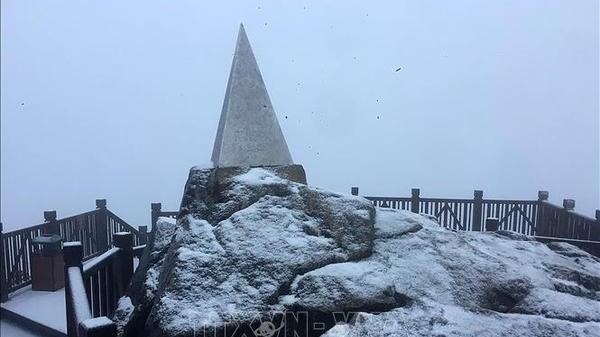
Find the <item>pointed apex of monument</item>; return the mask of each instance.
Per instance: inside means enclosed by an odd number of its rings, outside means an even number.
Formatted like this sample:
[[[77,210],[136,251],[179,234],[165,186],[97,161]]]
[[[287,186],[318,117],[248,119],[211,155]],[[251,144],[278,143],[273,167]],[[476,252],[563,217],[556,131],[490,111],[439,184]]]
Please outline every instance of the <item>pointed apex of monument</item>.
[[[211,159],[216,167],[240,166],[245,167],[291,165],[293,162],[268,94],[243,25],[240,24],[238,37],[218,128]]]
[[[244,39],[247,41],[248,41],[247,35],[245,31],[245,29],[243,23],[240,23],[238,33],[238,44],[240,43],[239,40],[243,38]]]

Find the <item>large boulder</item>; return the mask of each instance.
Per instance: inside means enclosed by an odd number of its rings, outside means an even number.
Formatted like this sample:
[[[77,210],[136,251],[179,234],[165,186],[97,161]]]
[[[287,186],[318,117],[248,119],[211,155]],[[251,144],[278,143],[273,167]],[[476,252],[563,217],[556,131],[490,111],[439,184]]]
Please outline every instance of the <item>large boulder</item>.
[[[366,199],[328,192],[286,179],[294,176],[295,167],[265,168],[192,169],[187,183],[177,225],[162,220],[142,260],[127,297],[122,299],[117,319],[122,336],[321,336],[524,336],[600,336],[600,260],[568,244],[556,243],[546,245],[512,232],[478,233],[453,231],[441,227],[430,218],[408,212],[374,208]]]
[[[161,244],[149,245],[147,255],[152,258],[141,278],[158,281],[155,293],[148,285],[153,282],[134,282],[129,291],[133,309],[127,314],[124,335],[175,336],[197,336],[200,330],[218,335],[230,335],[225,329],[255,330],[261,319],[272,312],[286,310],[279,298],[288,294],[289,286],[297,276],[329,264],[357,260],[370,256],[373,246],[375,210],[371,203],[361,198],[328,192],[280,177],[297,170],[293,167],[265,168],[192,169],[185,190],[179,219],[174,234],[168,237],[168,250]],[[155,262],[162,264],[157,278]],[[151,310],[147,309],[151,298]]]

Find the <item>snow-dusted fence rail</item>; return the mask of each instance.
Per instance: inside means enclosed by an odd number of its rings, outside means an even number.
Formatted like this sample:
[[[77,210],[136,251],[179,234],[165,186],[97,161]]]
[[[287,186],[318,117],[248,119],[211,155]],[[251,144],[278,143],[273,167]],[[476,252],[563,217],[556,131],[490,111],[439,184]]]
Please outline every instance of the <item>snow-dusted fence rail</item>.
[[[536,237],[552,239],[557,238],[581,242],[585,241],[591,244],[600,244],[600,210],[596,210],[596,219],[579,214],[574,212],[575,201],[571,199],[565,199],[561,207],[548,202],[548,191],[538,191],[538,200],[501,200],[483,199],[483,191],[475,190],[473,199],[458,199],[426,198],[420,197],[420,189],[414,188],[411,192],[411,197],[380,197],[366,196],[365,198],[372,201],[375,206],[409,210],[416,213],[424,213],[434,216],[440,224],[446,227],[458,230],[485,231],[485,223],[489,219],[498,224],[499,229],[509,230]],[[359,187],[353,187],[350,192],[354,195],[359,195]]]
[[[151,222],[153,227],[156,223],[158,218],[161,217],[176,218],[179,212],[180,211],[163,211],[162,208],[162,204],[160,203],[152,203],[151,206]]]
[[[65,265],[64,269],[65,273],[65,301],[67,329],[67,337],[90,337],[94,336],[115,337],[117,332],[115,323],[105,316],[94,317],[89,298],[89,293],[85,286],[90,283],[86,276],[82,263],[83,257],[83,245],[79,242],[67,242],[63,248],[63,254]],[[94,272],[88,269],[88,274],[93,274]],[[105,257],[101,261],[113,258]],[[113,274],[119,274],[119,271],[115,270]],[[116,248],[117,254],[119,253],[119,248]],[[114,266],[115,262],[110,265]]]
[[[127,232],[113,234],[113,248],[98,256],[91,260],[83,266],[82,275],[85,286],[86,293],[93,317],[108,316],[113,313],[117,305],[118,299],[124,294],[133,274],[134,267],[133,262],[134,256],[139,254],[145,246],[140,246],[134,247],[134,234]],[[137,248],[137,254],[133,251]]]
[[[135,245],[145,244],[147,237],[147,226],[140,226],[136,229],[106,208],[106,199],[97,199],[96,204],[96,209],[91,211],[57,220],[56,211],[44,211],[44,223],[5,233],[0,230],[0,280],[2,292],[1,300],[6,302],[9,293],[31,284],[31,266],[30,262],[33,251],[32,239],[43,234],[59,234],[64,241],[81,241],[83,261],[88,260],[107,251],[113,240],[114,233],[127,231],[133,233]]]
[[[83,248],[81,242],[69,242],[64,244],[65,278],[65,292],[67,336],[72,337],[89,337],[96,336],[111,337],[116,336],[116,326],[107,316],[112,315],[117,307],[118,299],[124,295],[133,275],[134,267],[134,256],[139,256],[143,250],[144,245],[134,247],[134,234],[130,232],[120,232],[112,234],[113,247],[83,265]]]

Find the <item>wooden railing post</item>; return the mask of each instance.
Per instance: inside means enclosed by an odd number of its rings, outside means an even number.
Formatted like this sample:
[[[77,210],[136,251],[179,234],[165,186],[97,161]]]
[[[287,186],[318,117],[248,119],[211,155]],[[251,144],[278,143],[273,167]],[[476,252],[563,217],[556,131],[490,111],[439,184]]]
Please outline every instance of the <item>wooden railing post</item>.
[[[544,202],[548,201],[549,195],[549,191],[539,190],[538,193],[537,208],[535,224],[535,230],[531,234],[534,236],[543,236],[547,231],[548,224],[547,222]]]
[[[140,225],[142,226],[138,226],[138,243],[139,245],[143,245],[147,243],[148,230],[148,226],[146,225]]]
[[[92,318],[84,321],[79,324],[79,337],[117,337],[117,331],[116,324],[111,320],[105,316],[101,316],[103,317]]]
[[[8,287],[7,268],[5,263],[4,254],[4,245],[3,230],[3,226],[0,221],[0,294],[0,302],[6,302],[8,299]]]
[[[44,221],[49,224],[43,229],[43,233],[48,234],[53,234],[60,235],[60,229],[59,225],[57,221],[57,214],[55,210],[51,210],[53,211],[44,211],[43,215],[44,219]]]
[[[483,190],[474,190],[473,216],[472,221],[473,221],[472,226],[472,231],[482,231],[483,207]]]
[[[116,269],[114,275],[117,275],[117,280],[116,289],[118,297],[122,296],[125,292],[131,280],[133,273],[133,234],[129,232],[120,232],[113,235],[113,245],[118,248],[120,248],[114,264]]]
[[[151,223],[153,228],[155,226],[159,216],[159,214],[161,211],[161,207],[162,207],[161,203],[151,203]]]
[[[591,227],[590,232],[590,236],[591,240],[593,240],[600,241],[600,210],[596,210],[595,213],[595,217],[596,221]]]
[[[359,187],[351,187],[351,195],[358,196],[359,194]]]
[[[71,285],[68,270],[71,267],[79,267],[80,271],[82,268],[83,248],[80,242],[66,242],[63,246],[63,257],[65,264],[64,270],[65,276],[65,298],[66,312],[67,334],[68,337],[76,337],[78,326],[77,318],[73,309],[74,304],[74,300],[71,295]]]
[[[575,200],[571,199],[563,199],[563,208],[567,211],[573,211],[575,207]]]
[[[420,189],[418,188],[412,188],[411,191],[411,212],[416,213],[420,213],[419,209],[420,197]]]
[[[106,206],[107,204],[106,199],[96,199],[96,204],[97,212],[95,216],[95,224],[96,226],[94,235],[95,235],[96,248],[97,252],[103,252],[108,250],[110,244],[108,237],[108,228]]]
[[[569,224],[569,219],[570,215],[569,213],[574,211],[575,205],[575,199],[563,199],[563,210],[560,214],[559,218],[558,231],[560,237],[571,237],[573,228]]]

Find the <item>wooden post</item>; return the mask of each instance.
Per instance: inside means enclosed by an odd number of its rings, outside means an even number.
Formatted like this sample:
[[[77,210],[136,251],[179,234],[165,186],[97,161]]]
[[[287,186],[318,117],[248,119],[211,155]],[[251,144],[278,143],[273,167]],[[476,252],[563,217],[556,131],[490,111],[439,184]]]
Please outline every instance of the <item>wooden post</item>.
[[[68,271],[69,267],[79,267],[80,271],[82,268],[83,248],[80,242],[65,242],[63,248],[63,257],[65,264],[64,268],[65,278],[65,304],[66,312],[67,334],[68,337],[77,336],[78,323],[77,318],[73,309],[74,304],[73,301],[76,300],[71,297],[71,286]],[[85,298],[86,302],[87,298]]]
[[[119,249],[118,256],[116,257],[114,265],[116,269],[114,275],[117,275],[117,285],[116,283],[117,298],[125,294],[126,289],[130,282],[133,274],[133,234],[129,232],[121,232],[113,234],[113,245]]]
[[[574,210],[575,206],[575,199],[563,199],[563,211],[561,212],[559,217],[558,232],[559,237],[573,238],[572,228],[569,225],[569,220],[570,214]]]
[[[483,209],[482,204],[483,198],[483,190],[474,190],[474,196],[472,226],[472,231],[482,231]]]
[[[57,214],[55,210],[51,210],[53,211],[44,211],[43,215],[45,223],[49,223],[43,228],[43,233],[48,234],[53,234],[60,235],[60,228],[58,222],[56,221],[57,217]]]
[[[563,199],[563,208],[567,211],[573,211],[575,207],[575,200],[571,199]]]
[[[411,212],[416,213],[420,213],[419,209],[420,197],[420,189],[418,188],[412,188],[411,191]]]
[[[0,302],[6,302],[8,299],[8,285],[7,270],[6,266],[4,262],[4,249],[3,230],[3,226],[0,221]]]
[[[358,196],[359,194],[359,187],[351,187],[351,194],[355,196]]]
[[[590,240],[596,241],[600,241],[600,210],[596,210],[595,213],[596,224],[592,224],[590,232]]]
[[[151,203],[151,223],[153,228],[156,225],[158,217],[159,217],[159,213],[161,213],[161,207],[162,207],[161,203]]]
[[[530,235],[537,236],[544,236],[547,232],[548,224],[546,218],[545,205],[544,203],[548,200],[549,196],[549,191],[539,190],[538,193],[537,209],[536,214],[536,219],[534,225],[534,229]]]
[[[117,331],[116,324],[111,320],[105,316],[100,317],[88,319],[84,321],[79,324],[79,337],[117,337]]]
[[[147,233],[148,226],[146,225],[140,225],[142,226],[138,226],[138,233],[139,245],[143,245],[147,243],[147,239],[148,231]]]
[[[97,211],[95,215],[95,231],[94,236],[96,244],[96,252],[104,252],[108,250],[110,244],[108,237],[107,209],[106,207],[107,203],[106,199],[97,199],[95,200]]]

